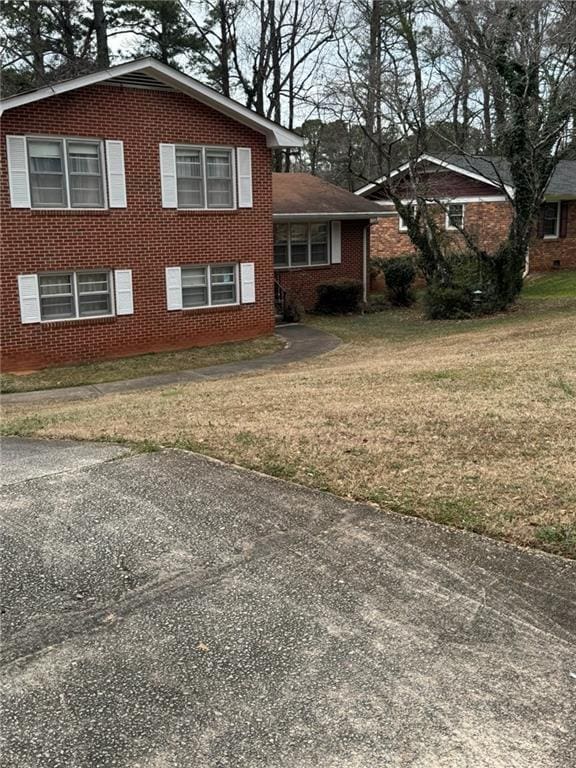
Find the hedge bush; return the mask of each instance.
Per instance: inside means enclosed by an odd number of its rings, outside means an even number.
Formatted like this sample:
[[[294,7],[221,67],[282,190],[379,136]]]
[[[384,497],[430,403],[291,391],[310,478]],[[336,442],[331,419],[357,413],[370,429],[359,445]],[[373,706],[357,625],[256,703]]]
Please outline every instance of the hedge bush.
[[[382,265],[389,298],[392,305],[397,306],[409,306],[415,301],[415,297],[412,288],[413,283],[416,277],[416,270],[412,258],[401,257],[385,260]]]
[[[474,305],[472,292],[468,287],[462,286],[451,287],[435,286],[428,286],[425,297],[425,310],[426,316],[430,319],[461,319],[470,317],[473,313]]]
[[[346,278],[342,278],[319,284],[316,288],[317,297],[316,310],[321,313],[328,314],[354,313],[359,311],[361,306],[363,290],[363,285],[361,281]]]

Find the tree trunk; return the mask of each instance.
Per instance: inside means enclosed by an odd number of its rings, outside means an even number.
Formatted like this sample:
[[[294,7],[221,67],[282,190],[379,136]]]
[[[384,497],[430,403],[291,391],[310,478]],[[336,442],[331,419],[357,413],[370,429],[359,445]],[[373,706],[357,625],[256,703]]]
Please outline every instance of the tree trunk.
[[[41,18],[40,3],[35,0],[30,0],[28,8],[29,18],[30,46],[32,57],[34,73],[34,85],[40,86],[45,84],[44,47],[41,32]]]
[[[103,5],[103,0],[93,0],[93,7],[94,25],[96,40],[96,62],[99,69],[104,69],[109,67],[110,63],[108,43],[107,32],[107,21]]]
[[[220,49],[219,56],[221,84],[222,92],[226,97],[230,97],[230,45],[228,19],[228,12],[226,0],[219,0],[218,8],[220,31]]]

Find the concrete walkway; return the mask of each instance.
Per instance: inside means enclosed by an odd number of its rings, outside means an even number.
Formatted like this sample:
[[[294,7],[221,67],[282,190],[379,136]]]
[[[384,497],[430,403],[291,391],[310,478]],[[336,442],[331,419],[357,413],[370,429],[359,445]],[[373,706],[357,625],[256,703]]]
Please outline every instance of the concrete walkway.
[[[337,337],[315,328],[303,325],[288,325],[277,328],[277,334],[287,343],[284,348],[272,354],[258,358],[196,369],[158,374],[131,379],[65,388],[60,388],[18,393],[8,393],[0,396],[0,403],[29,403],[63,400],[80,400],[96,398],[108,394],[142,390],[197,381],[227,378],[246,373],[270,369],[323,354],[336,348],[342,342]]]

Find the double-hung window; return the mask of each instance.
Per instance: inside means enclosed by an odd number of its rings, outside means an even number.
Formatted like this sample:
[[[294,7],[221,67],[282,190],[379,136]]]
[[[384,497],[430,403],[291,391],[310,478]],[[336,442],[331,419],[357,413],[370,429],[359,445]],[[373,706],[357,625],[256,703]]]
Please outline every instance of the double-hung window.
[[[542,221],[541,225],[542,229],[542,237],[546,239],[554,239],[559,237],[560,223],[560,206],[559,202],[549,202],[543,204],[541,211]]]
[[[43,274],[38,276],[38,284],[41,320],[45,321],[105,316],[113,314],[111,277],[109,271],[95,271],[93,272],[74,272]]]
[[[229,305],[238,303],[238,274],[237,265],[216,265],[185,267],[181,268],[182,308],[195,308],[213,306]]]
[[[445,224],[447,230],[459,230],[463,228],[464,224],[464,205],[460,203],[451,203],[447,205],[446,212],[446,220]]]
[[[27,146],[30,184],[31,202],[32,208],[101,208],[105,206],[103,176],[102,150],[101,141],[63,139],[27,139]]]
[[[402,218],[404,217],[399,216],[399,231],[402,232],[406,232],[408,231],[408,227],[406,221]],[[413,215],[415,216],[417,211],[417,207],[415,203],[412,206]]]
[[[234,208],[234,176],[232,150],[228,149],[182,146],[176,146],[175,150],[176,160],[176,176],[178,208],[212,209]]]
[[[299,267],[325,265],[329,263],[329,236],[328,223],[305,223],[277,224],[274,228],[274,264],[275,268],[290,267]]]

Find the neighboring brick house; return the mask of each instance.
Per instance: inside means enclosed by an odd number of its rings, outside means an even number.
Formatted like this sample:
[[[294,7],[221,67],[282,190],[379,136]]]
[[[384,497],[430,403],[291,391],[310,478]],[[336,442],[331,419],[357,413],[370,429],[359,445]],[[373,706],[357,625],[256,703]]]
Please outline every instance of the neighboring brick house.
[[[250,338],[273,331],[275,320],[275,288],[272,179],[272,149],[301,146],[302,139],[187,76],[151,59],[144,59],[2,100],[2,137],[1,240],[1,334],[3,370],[17,370]],[[311,208],[312,218],[297,207],[286,251],[290,273],[278,280],[308,285],[303,301],[311,307],[314,281],[345,274],[361,278],[365,271],[363,228],[371,213],[348,223],[347,214],[358,209],[359,198],[338,189],[349,203],[326,217],[327,209]],[[381,207],[363,202],[360,206],[378,216]],[[334,221],[341,212],[345,222]]]
[[[443,207],[438,206],[438,218],[448,232],[452,232],[455,244],[461,237],[457,228],[463,224],[465,228],[475,239],[479,246],[489,250],[494,248],[504,239],[511,220],[509,197],[514,191],[507,163],[498,157],[471,157],[455,155],[423,155],[417,166],[418,177],[416,185],[418,192],[430,200],[440,201]],[[576,161],[565,161],[559,163],[547,189],[537,229],[529,249],[527,270],[544,271],[561,268],[576,268]],[[380,219],[372,231],[371,257],[388,258],[412,252],[413,247],[404,227],[385,191],[386,184],[393,183],[395,191],[406,202],[410,202],[414,194],[414,184],[407,178],[408,166],[402,166],[391,174],[389,179],[383,178],[358,190],[356,194],[380,204],[389,215]]]
[[[352,193],[312,175],[300,173],[287,174],[275,173],[273,179],[274,265],[277,287],[298,300],[308,310],[313,308],[317,299],[316,290],[319,283],[340,278],[350,278],[363,282],[365,298],[367,289],[370,225],[377,218],[386,214],[377,203],[359,198]]]

